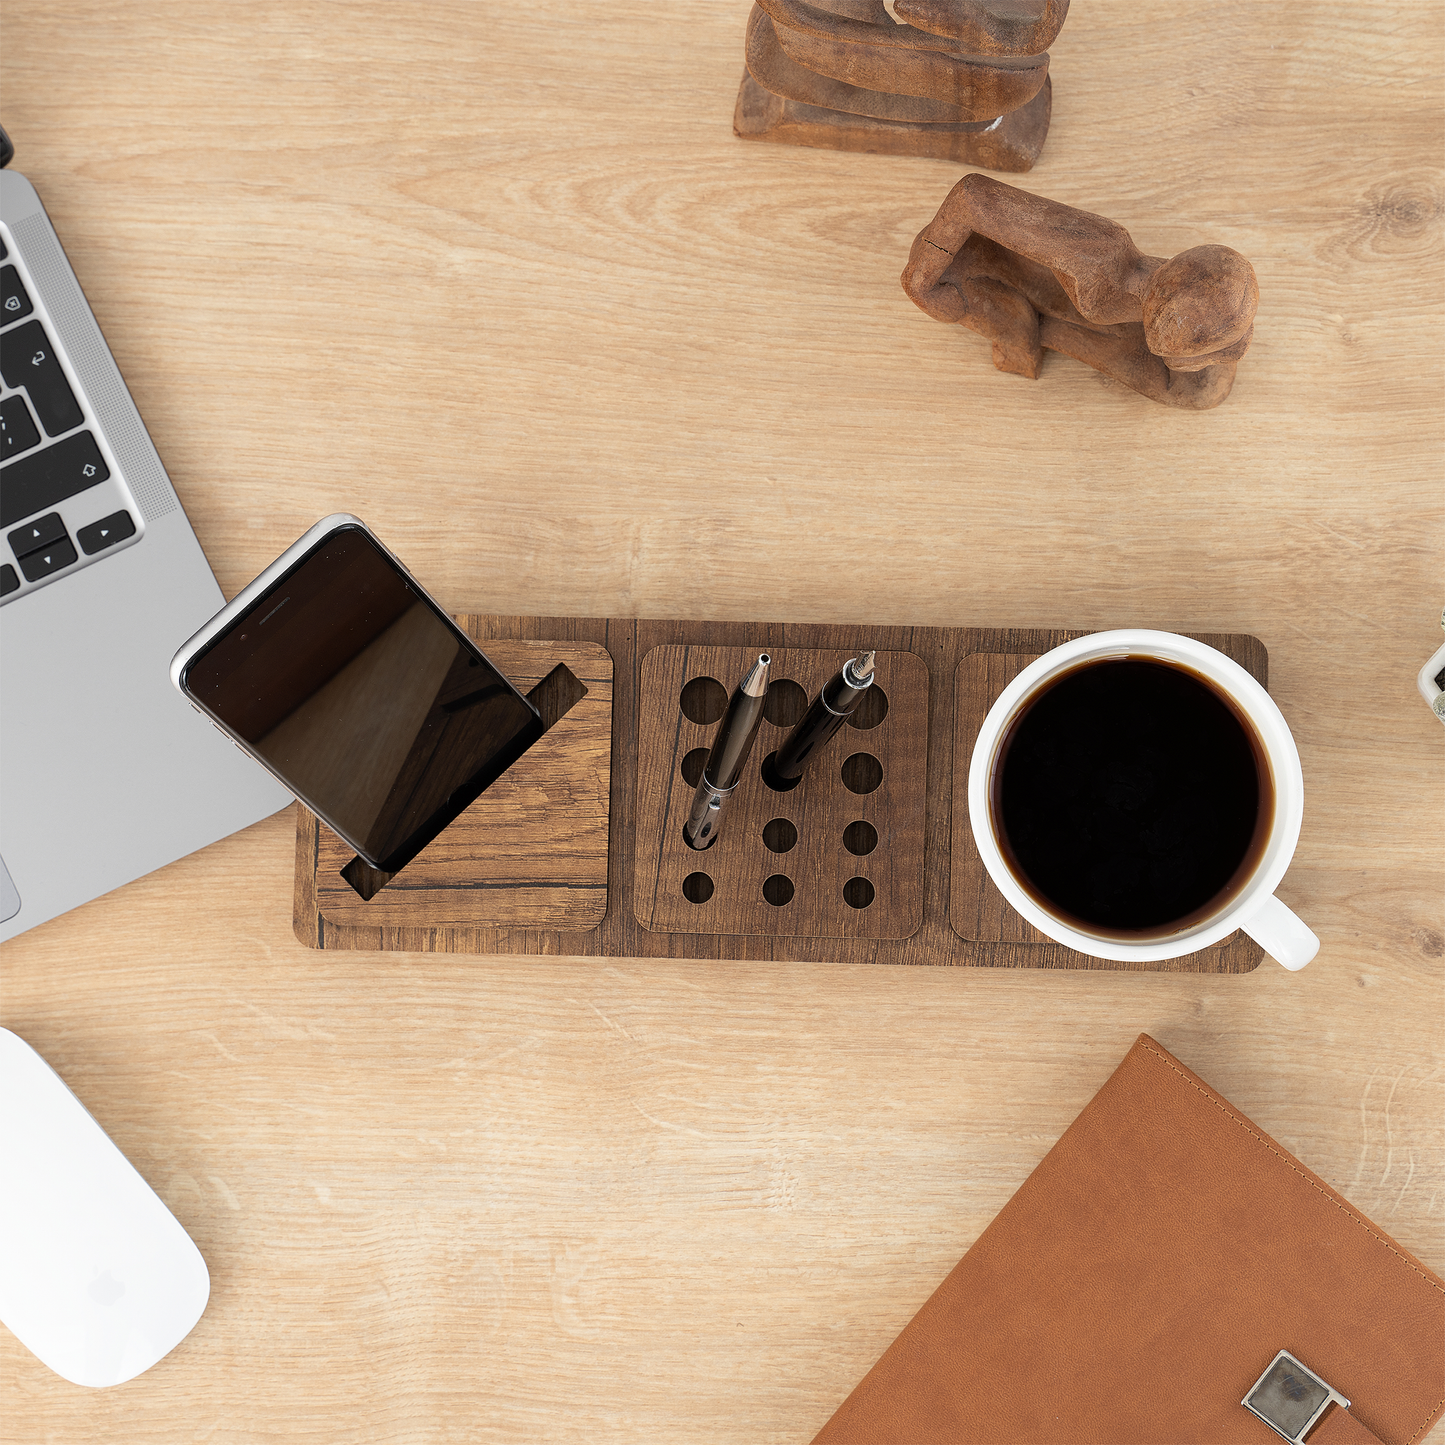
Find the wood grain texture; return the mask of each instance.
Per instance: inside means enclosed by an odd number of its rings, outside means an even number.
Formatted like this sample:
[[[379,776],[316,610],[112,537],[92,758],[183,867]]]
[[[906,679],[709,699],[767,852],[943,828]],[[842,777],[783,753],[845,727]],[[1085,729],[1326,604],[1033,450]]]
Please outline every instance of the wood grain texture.
[[[1041,10],[1028,15],[1015,4],[996,6],[974,0],[903,0],[891,16],[882,0],[777,0],[761,0],[764,7],[775,22],[842,43],[873,45],[904,51],[960,52],[986,57],[1030,57],[1043,51],[1055,40],[1068,12],[1068,0],[1047,0]]]
[[[1004,68],[931,51],[912,51],[839,42],[776,23],[755,3],[748,22],[744,54],[750,74],[773,93],[810,103],[882,118],[931,122],[989,122],[1029,101],[1041,89],[1047,75],[1048,55],[1030,57],[1031,63]]]
[[[200,1244],[214,1287],[199,1328],[162,1364],[118,1391],[77,1391],[0,1333],[0,1435],[10,1440],[429,1445],[442,1441],[789,1445],[811,1437],[1146,1030],[1438,1272],[1445,1261],[1445,935],[1441,734],[1412,681],[1440,640],[1445,272],[1442,262],[1445,8],[1436,0],[1274,6],[1102,0],[1076,6],[1050,51],[1058,114],[1028,186],[1077,207],[1123,217],[1143,250],[1169,256],[1205,234],[1248,255],[1261,281],[1257,337],[1226,406],[1198,415],[1159,406],[1073,361],[1049,355],[1038,386],[992,370],[988,342],[920,315],[897,287],[911,241],[964,168],[945,161],[742,144],[730,132],[748,0],[511,9],[440,0],[421,7],[269,0],[230,9],[162,0],[5,0],[0,66],[4,116],[228,597],[328,511],[359,513],[452,612],[573,616],[726,616],[959,627],[1147,626],[1257,634],[1304,763],[1307,817],[1282,895],[1324,942],[1308,969],[1228,976],[960,968],[882,969],[803,961],[531,956],[309,951],[291,933],[295,819],[283,814],[9,942],[0,951],[0,1018],[53,1063]]]
[[[991,705],[1011,682],[1039,653],[972,653],[961,660],[956,670],[953,763],[952,832],[949,913],[952,929],[966,940],[1052,947],[1051,941],[1008,904],[988,874],[973,837],[968,808],[968,776],[976,738]],[[1265,956],[1262,948],[1240,930],[1224,941],[1190,956],[1190,967],[1228,973],[1247,972],[1258,966]],[[1240,663],[1260,682],[1267,685],[1267,655],[1257,638],[1238,636],[1200,638]]]
[[[902,940],[921,927],[924,909],[924,836],[928,728],[929,671],[922,659],[911,653],[878,653],[876,684],[888,698],[887,716],[868,732],[846,725],[789,791],[774,791],[763,782],[761,766],[789,731],[764,719],[738,793],[729,802],[718,841],[700,853],[681,837],[694,792],[680,774],[687,753],[709,745],[716,728],[687,720],[678,704],[681,688],[694,678],[711,676],[730,690],[757,654],[740,648],[658,647],[641,659],[635,851],[631,890],[632,908],[642,927],[658,932]],[[811,700],[859,646],[772,651],[771,685],[796,681]],[[882,782],[865,796],[847,790],[842,767],[855,754],[880,763]],[[844,847],[844,830],[856,820],[874,826],[879,843],[867,856],[855,856]],[[784,852],[773,852],[764,841],[764,828],[775,818],[792,823],[796,842]],[[849,906],[844,889],[853,878],[865,879],[875,891],[871,903]],[[682,885],[695,872],[707,877],[713,888],[706,901],[690,902]],[[763,889],[771,878],[786,878],[795,891],[775,907]],[[858,629],[833,629],[857,638]]]
[[[1037,160],[1049,130],[1052,105],[1052,82],[1047,76],[1034,97],[996,120],[951,120],[927,115],[930,108],[910,97],[891,96],[876,102],[862,100],[843,84],[801,83],[794,70],[786,70],[760,40],[755,50],[759,68],[743,72],[734,111],[734,133],[740,138],[816,148],[894,156],[929,157],[1009,172],[1028,172]],[[758,78],[773,80],[782,69],[782,93],[773,93]]]
[[[1040,15],[1026,18],[1013,8],[996,12],[983,4],[915,4],[917,27],[888,12],[881,0],[837,0],[817,6],[808,0],[756,0],[748,19],[745,44],[746,68],[735,109],[733,130],[741,138],[844,150],[947,158],[1012,171],[1030,170],[1046,138],[1051,112],[1047,46],[1056,37],[1068,11],[1068,0],[1050,0]]]
[[[369,901],[362,900],[341,875],[354,856],[350,846],[312,817],[303,830],[313,841],[304,887],[323,924],[360,928],[398,927],[423,917],[430,927],[466,928],[518,924],[584,931],[599,924],[607,910],[607,857],[613,664],[604,647],[593,644],[500,641],[488,644],[487,653],[511,683],[525,694],[559,664],[567,666],[587,689],[587,695],[457,819]],[[317,933],[316,916],[308,915],[304,928]]]

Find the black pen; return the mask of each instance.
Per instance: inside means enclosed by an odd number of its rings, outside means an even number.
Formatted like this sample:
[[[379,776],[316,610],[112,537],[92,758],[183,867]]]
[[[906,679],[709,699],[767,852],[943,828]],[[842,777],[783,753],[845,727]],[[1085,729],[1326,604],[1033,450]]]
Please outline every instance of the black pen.
[[[793,784],[800,778],[810,759],[836,734],[859,704],[874,680],[875,652],[870,650],[846,662],[841,670],[828,681],[802,718],[788,735],[773,757],[765,779],[771,783]]]
[[[745,676],[731,697],[703,770],[684,831],[685,840],[694,848],[704,849],[716,842],[724,807],[741,780],[743,770],[754,743],[762,718],[771,658],[764,652]]]

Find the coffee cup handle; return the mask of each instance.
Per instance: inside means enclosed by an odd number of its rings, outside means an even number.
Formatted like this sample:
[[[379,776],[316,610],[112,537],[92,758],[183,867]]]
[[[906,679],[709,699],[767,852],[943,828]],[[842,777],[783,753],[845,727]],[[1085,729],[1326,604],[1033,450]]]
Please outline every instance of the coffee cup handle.
[[[1276,897],[1270,895],[1261,908],[1240,925],[1245,932],[1263,946],[1269,954],[1287,969],[1293,971],[1301,969],[1314,958],[1320,947],[1320,940],[1299,917]]]

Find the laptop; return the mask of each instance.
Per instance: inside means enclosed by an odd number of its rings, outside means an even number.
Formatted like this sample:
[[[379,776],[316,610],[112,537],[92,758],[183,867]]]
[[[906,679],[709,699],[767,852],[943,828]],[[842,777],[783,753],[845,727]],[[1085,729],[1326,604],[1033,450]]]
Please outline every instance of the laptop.
[[[22,175],[0,168],[0,584],[0,942],[251,824],[291,802],[286,790],[184,701],[169,682],[169,663],[177,648],[223,606],[225,601],[34,189]],[[12,149],[0,131],[0,166]]]

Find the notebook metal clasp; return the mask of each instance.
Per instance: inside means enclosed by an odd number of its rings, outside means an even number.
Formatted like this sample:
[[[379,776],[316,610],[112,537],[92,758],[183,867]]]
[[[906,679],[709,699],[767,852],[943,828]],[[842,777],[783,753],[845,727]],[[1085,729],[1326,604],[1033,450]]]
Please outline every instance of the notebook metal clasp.
[[[1281,1349],[1240,1403],[1294,1445],[1300,1445],[1332,1402],[1347,1410],[1351,1402],[1322,1380],[1287,1351]]]

